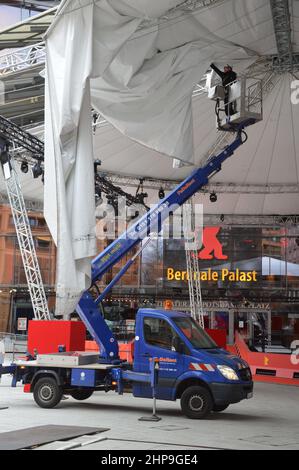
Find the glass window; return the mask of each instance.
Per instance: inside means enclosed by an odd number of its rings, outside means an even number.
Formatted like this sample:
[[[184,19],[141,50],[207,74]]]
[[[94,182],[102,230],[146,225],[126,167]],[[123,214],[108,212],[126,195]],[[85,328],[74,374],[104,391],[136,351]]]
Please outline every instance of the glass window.
[[[50,240],[45,239],[41,238],[36,238],[36,248],[41,249],[48,249],[50,246]]]
[[[187,338],[195,349],[214,349],[218,347],[214,341],[210,337],[192,318],[185,317],[178,317],[173,319],[174,322],[177,326]]]
[[[151,318],[149,317],[144,319],[144,334],[145,342],[150,345],[169,350],[175,351],[174,343],[174,339],[178,336],[169,323],[165,320],[157,318]]]
[[[29,223],[31,227],[37,227],[38,223],[38,220],[36,218],[30,217],[29,218]]]

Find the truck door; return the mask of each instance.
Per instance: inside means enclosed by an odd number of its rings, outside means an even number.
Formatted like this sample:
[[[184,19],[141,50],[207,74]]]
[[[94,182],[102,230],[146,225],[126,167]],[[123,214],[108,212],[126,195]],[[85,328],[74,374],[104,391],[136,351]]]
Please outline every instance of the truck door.
[[[169,322],[164,319],[155,317],[145,316],[141,328],[141,333],[136,350],[134,365],[134,370],[137,372],[149,373],[150,369],[149,365],[151,360],[156,357],[160,359],[160,367],[157,394],[157,398],[167,400],[172,399],[173,390],[177,377],[182,374],[184,370],[185,356],[175,351],[175,346],[178,335]],[[133,390],[134,396],[148,397],[152,397],[152,390],[150,386],[146,384],[136,384]]]

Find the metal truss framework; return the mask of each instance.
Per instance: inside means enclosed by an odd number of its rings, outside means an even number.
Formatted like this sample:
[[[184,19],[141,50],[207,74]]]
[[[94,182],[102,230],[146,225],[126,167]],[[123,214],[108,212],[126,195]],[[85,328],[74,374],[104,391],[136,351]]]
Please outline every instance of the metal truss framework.
[[[292,72],[294,69],[299,67],[299,54],[293,54],[292,35],[291,18],[289,6],[289,0],[270,0],[274,28],[278,52],[278,56],[273,59],[273,67],[281,71],[288,71]]]
[[[47,300],[43,283],[30,225],[25,203],[19,182],[17,173],[15,169],[13,160],[10,160],[11,168],[11,173],[9,178],[5,178],[6,187],[14,222],[21,255],[33,309],[35,318],[39,320],[49,320],[51,319],[48,307]]]
[[[274,26],[278,49],[278,55],[268,56],[269,63],[276,69],[291,70],[294,66],[299,68],[299,54],[293,54],[291,31],[291,18],[288,0],[270,0]],[[6,55],[0,56],[0,76],[6,74],[12,73],[44,63],[45,59],[45,50],[44,43],[40,43],[35,45],[16,50]],[[172,9],[165,15],[158,19],[145,20],[140,26],[140,28],[155,26],[169,20],[169,17],[177,14],[181,15],[185,13],[192,12],[218,4],[224,3],[225,0],[187,0]],[[204,86],[200,84],[195,92],[195,96],[199,93],[206,91]],[[55,14],[55,7],[53,11]]]
[[[37,161],[42,165],[44,160],[44,142],[37,137],[28,132],[2,116],[0,116],[0,135],[2,134],[6,140],[10,143],[11,149],[10,155],[14,157],[15,160],[21,162],[26,161],[31,164]],[[116,186],[104,176],[98,172],[96,161],[95,163],[95,186],[96,190],[102,191],[110,198],[112,203],[119,196],[126,198],[126,202],[128,206],[135,204],[139,204],[144,205],[145,208],[148,209],[144,201],[146,195],[142,192],[137,192],[133,195],[126,192],[121,188]]]
[[[207,193],[215,192],[219,194],[277,194],[292,193],[296,194],[299,193],[299,184],[290,184],[286,185],[273,183],[264,185],[260,184],[247,184],[225,183],[209,183],[202,192]],[[118,175],[105,172],[105,179],[116,185],[119,185],[125,187],[130,187],[134,188],[139,186],[141,180],[143,180],[143,187],[147,190],[159,190],[162,186],[165,191],[174,189],[179,182],[175,180],[156,179],[143,177],[138,178],[138,177]]]
[[[44,151],[44,143],[39,139],[33,135],[27,132],[15,124],[11,121],[7,119],[0,115],[0,132],[5,138],[14,148],[19,147],[23,151],[28,152],[34,156],[37,161],[43,159]]]
[[[204,313],[203,308],[199,264],[198,257],[198,253],[196,249],[190,249],[188,238],[188,234],[194,238],[193,215],[193,203],[192,202],[184,204],[183,208],[184,220],[183,218],[184,224],[185,239],[187,237],[185,244],[186,265],[188,276],[188,284],[190,304],[191,315],[204,330]]]
[[[272,227],[293,227],[297,228],[299,236],[299,215],[248,215],[228,214],[224,215],[210,214],[204,214],[204,224],[212,226],[221,224],[223,226],[241,226]],[[32,211],[43,212],[43,203],[42,201],[26,199],[25,204],[28,211]],[[9,200],[7,194],[1,193],[0,191],[0,204],[9,204]]]
[[[44,65],[46,57],[45,47],[44,43],[40,43],[32,46],[28,46],[24,48],[18,49],[7,54],[0,56],[0,77],[4,77],[17,72],[21,72],[40,65]]]
[[[43,204],[41,201],[35,200],[26,199],[25,202],[25,204],[27,211],[34,212],[42,212],[43,210]],[[0,192],[0,204],[6,205],[10,204],[10,202],[7,194]]]
[[[15,167],[15,163],[13,157],[9,151],[9,146],[17,144],[34,155],[39,161],[43,153],[43,149],[44,145],[41,141],[1,116],[0,118],[1,156],[1,161],[7,193],[15,226],[18,241],[31,300],[35,318],[39,320],[50,320],[50,315],[48,305],[35,247],[28,215],[23,195],[19,181],[19,177]]]

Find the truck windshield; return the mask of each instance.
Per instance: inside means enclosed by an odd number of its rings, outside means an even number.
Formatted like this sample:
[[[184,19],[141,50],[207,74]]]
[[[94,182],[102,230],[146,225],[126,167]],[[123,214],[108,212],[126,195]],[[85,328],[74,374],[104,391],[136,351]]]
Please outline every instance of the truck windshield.
[[[190,342],[195,349],[214,349],[219,347],[216,344],[204,330],[191,318],[186,318],[178,317],[172,319],[176,325]]]

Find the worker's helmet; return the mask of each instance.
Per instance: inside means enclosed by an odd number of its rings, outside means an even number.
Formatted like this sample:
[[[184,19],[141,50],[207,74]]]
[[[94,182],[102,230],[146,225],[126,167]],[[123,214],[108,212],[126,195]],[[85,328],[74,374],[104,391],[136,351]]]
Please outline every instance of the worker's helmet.
[[[227,64],[224,68],[224,69],[231,70],[229,71],[233,70],[233,69],[231,65]]]

